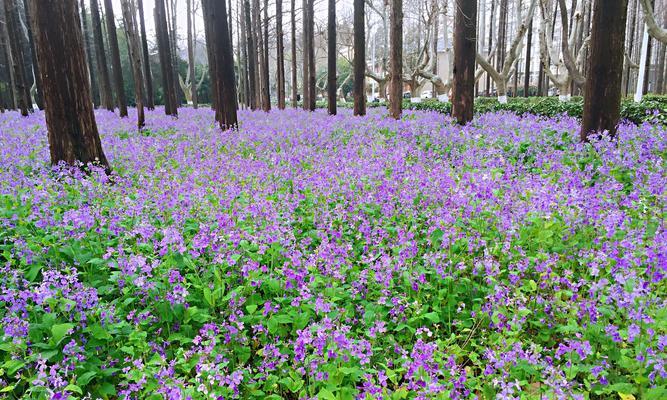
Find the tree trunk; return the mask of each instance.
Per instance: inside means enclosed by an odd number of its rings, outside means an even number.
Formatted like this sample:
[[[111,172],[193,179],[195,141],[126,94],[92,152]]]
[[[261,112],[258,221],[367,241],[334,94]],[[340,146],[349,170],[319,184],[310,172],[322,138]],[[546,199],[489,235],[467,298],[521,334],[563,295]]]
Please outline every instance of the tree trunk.
[[[491,0],[490,18],[490,22],[488,39],[487,54],[488,59],[491,55],[493,44],[494,22],[495,22],[494,18],[495,14],[495,4],[496,4],[495,0]],[[486,73],[486,81],[485,96],[488,97],[491,95],[491,79],[490,74]]]
[[[224,0],[216,0],[209,3],[209,10],[206,15],[210,22],[212,28],[212,32],[216,39],[208,44],[216,47],[210,52],[214,54],[216,70],[214,72],[216,76],[214,89],[217,93],[218,105],[218,111],[221,115],[219,123],[222,130],[232,129],[236,129],[238,125],[237,114],[237,105],[232,40],[230,36],[226,6]]]
[[[98,0],[91,0],[91,20],[95,45],[95,53],[97,61],[97,75],[99,79],[100,89],[100,99],[101,105],[109,111],[114,111],[114,107],[113,96],[111,91],[111,87],[107,61],[105,52],[102,31],[102,26],[100,17]]]
[[[298,95],[297,68],[296,33],[296,19],[295,0],[291,0],[291,57],[292,55],[291,64],[291,73],[292,107],[296,108],[298,107],[298,103],[297,99]]]
[[[105,3],[107,32],[111,54],[112,66],[116,96],[120,117],[126,117],[128,114],[124,90],[124,83],[120,58],[120,53],[118,44],[114,14],[111,0],[105,0]]]
[[[278,107],[281,110],[285,109],[286,103],[285,96],[285,74],[284,55],[284,51],[282,17],[283,12],[282,9],[282,0],[276,0],[276,34],[277,78],[277,85]]]
[[[308,48],[312,45],[309,41],[310,37],[308,33],[309,29],[308,14],[309,0],[303,0],[302,5],[303,39],[302,55],[303,61],[303,66],[302,71],[303,77],[302,81],[303,89],[303,109],[308,111],[310,102],[309,97],[310,92],[309,87],[309,63]]]
[[[244,3],[246,27],[247,31],[248,70],[249,96],[249,103],[251,110],[257,110],[257,100],[256,96],[257,90],[256,72],[257,64],[257,57],[253,31],[253,25],[251,19],[250,5],[249,0],[245,0]]]
[[[530,76],[531,70],[530,72],[531,54],[532,45],[533,27],[533,21],[531,20],[529,25],[527,37],[527,43],[525,63],[526,63],[525,67],[524,82],[524,97],[529,97],[530,83]]]
[[[194,109],[198,109],[198,102],[197,89],[195,65],[194,48],[193,21],[193,15],[192,0],[187,0],[186,4],[187,12],[187,36],[188,58],[188,64],[190,80],[189,81],[191,95],[192,105]]]
[[[309,14],[308,23],[308,34],[310,38],[309,41],[310,45],[307,49],[307,55],[309,59],[308,65],[309,67],[308,81],[309,95],[309,110],[314,111],[316,107],[316,67],[314,53],[314,0],[308,0],[308,16]]]
[[[15,82],[17,106],[20,111],[22,116],[28,116],[32,109],[32,103],[24,67],[26,59],[20,40],[21,37],[20,30],[19,10],[15,0],[5,0],[4,4],[7,30],[9,35],[9,40],[11,55],[13,73]]]
[[[328,0],[328,49],[328,64],[327,73],[328,79],[327,83],[328,105],[328,111],[330,115],[337,115],[337,98],[336,94],[337,86],[337,72],[336,27],[336,17],[335,0]]]
[[[122,11],[128,44],[130,63],[131,63],[135,89],[135,97],[137,113],[137,126],[140,131],[145,125],[143,82],[141,60],[140,41],[136,18],[136,6],[134,0],[122,0]]]
[[[244,3],[242,1],[239,5],[239,18],[238,18],[240,26],[238,30],[239,32],[241,42],[239,46],[239,50],[242,61],[240,62],[242,71],[243,93],[245,107],[250,107],[249,71],[248,52],[248,40],[246,20],[247,15]]]
[[[43,1],[37,0],[28,0],[32,20],[36,51],[42,77],[48,138],[52,164],[55,165],[62,161],[74,166],[77,161],[84,164],[95,163],[110,171],[109,165],[102,148],[96,124],[91,97],[86,63],[80,61],[85,59],[83,39],[76,0]]]
[[[0,7],[0,16],[2,16],[0,31],[0,35],[2,39],[3,47],[3,53],[5,60],[5,65],[7,77],[8,87],[9,107],[7,108],[14,110],[18,108],[18,96],[16,88],[16,84],[14,75],[12,55],[10,46],[9,33],[7,29],[6,18],[4,7]]]
[[[213,52],[213,48],[216,46],[209,46],[208,43],[212,42],[216,39],[213,34],[213,29],[212,23],[208,18],[204,18],[204,24],[205,40],[207,44],[206,48],[207,54],[210,83],[211,107],[215,112],[216,119],[219,123],[221,117],[217,106],[219,100],[216,98],[217,92],[213,89],[216,85],[215,78],[215,72],[216,68],[215,63],[215,58]],[[203,15],[207,15],[210,11],[210,4],[211,0],[202,0],[201,2]]]
[[[403,7],[402,0],[391,0],[390,29],[390,68],[391,72],[390,93],[390,108],[389,113],[392,118],[397,119],[401,119],[402,109],[402,88],[403,84],[402,73],[402,55],[403,15]]]
[[[89,76],[91,84],[93,103],[96,108],[100,105],[98,81],[97,77],[95,75],[95,66],[93,54],[94,50],[90,35],[88,24],[85,0],[80,1],[81,10],[82,32],[84,39],[86,58],[88,65]]]
[[[603,0],[595,0],[594,6],[590,47],[589,70],[588,78],[586,82],[581,138],[582,141],[588,141],[590,135],[607,131],[611,138],[615,137],[620,114],[621,84],[628,0],[618,0],[611,2]]]
[[[643,86],[643,90],[642,94],[645,95],[649,92],[649,86],[650,70],[652,55],[652,51],[653,37],[649,34],[648,39],[647,55],[646,59],[644,79]],[[651,5],[653,10],[655,4],[655,0],[650,0]]]
[[[178,115],[174,77],[172,65],[171,47],[168,35],[168,29],[166,17],[164,0],[156,0],[155,7],[155,20],[158,49],[161,67],[163,83],[163,94],[165,106],[165,114],[174,116]]]
[[[35,102],[39,109],[42,110],[44,109],[42,93],[41,80],[40,76],[39,67],[36,58],[36,53],[34,43],[34,37],[32,31],[31,22],[31,16],[28,9],[27,0],[24,0],[24,9],[27,22],[26,21],[26,26],[27,30],[32,63],[32,71],[34,76],[35,88],[36,89],[35,96]],[[84,46],[86,43],[84,40]],[[85,14],[84,17],[85,20]]]
[[[364,0],[354,0],[354,79],[353,83],[354,115],[360,115],[362,116],[366,114],[365,87],[364,79],[366,70],[365,49],[365,4]]]
[[[145,87],[146,105],[149,110],[153,110],[155,108],[155,104],[153,90],[153,81],[150,66],[150,60],[147,42],[147,38],[145,26],[144,10],[143,5],[143,0],[138,0],[139,19],[141,35],[143,58],[143,77],[145,81]]]
[[[506,53],[507,22],[508,6],[508,0],[501,0],[499,7],[499,15],[498,38],[497,63],[497,70],[502,70],[505,59]],[[500,96],[500,91],[498,91],[498,95]]]
[[[268,0],[264,0],[264,5],[263,34],[262,47],[263,51],[262,64],[263,62],[262,70],[263,78],[262,76],[263,86],[262,85],[263,92],[263,110],[268,113],[271,109],[270,90],[269,52],[268,30],[269,28],[268,13]]]
[[[476,56],[477,5],[476,1],[462,0],[456,0],[455,36],[454,41],[454,78],[452,108],[452,116],[456,119],[459,124],[464,125],[471,121],[473,117],[475,74],[476,64],[475,60]]]

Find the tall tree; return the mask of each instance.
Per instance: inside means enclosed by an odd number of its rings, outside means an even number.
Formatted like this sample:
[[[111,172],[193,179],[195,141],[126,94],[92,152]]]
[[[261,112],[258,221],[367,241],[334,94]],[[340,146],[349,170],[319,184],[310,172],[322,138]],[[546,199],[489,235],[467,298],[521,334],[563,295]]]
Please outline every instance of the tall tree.
[[[391,0],[390,29],[390,68],[391,72],[390,91],[390,106],[389,113],[392,118],[397,119],[401,119],[402,109],[402,89],[403,85],[402,72],[402,57],[403,13],[403,7],[402,0]]]
[[[303,68],[302,72],[303,76],[302,82],[303,82],[303,110],[309,110],[310,98],[310,90],[309,73],[310,69],[309,64],[310,58],[308,54],[308,49],[312,46],[312,42],[310,41],[309,26],[309,0],[303,0],[302,5],[303,38],[303,46],[302,50]]]
[[[258,34],[263,35],[262,44],[262,92],[262,109],[267,112],[271,110],[270,87],[269,55],[269,37],[268,32],[269,26],[268,9],[269,7],[268,0],[264,0],[263,15],[264,13],[262,28],[264,29]]]
[[[353,88],[354,108],[354,115],[366,115],[365,87],[365,83],[364,79],[366,70],[365,49],[365,4],[364,0],[354,0],[354,84]]]
[[[137,5],[139,13],[139,20],[143,55],[142,59],[143,65],[143,74],[145,85],[146,106],[149,110],[153,110],[155,108],[155,104],[153,92],[153,80],[150,67],[150,58],[148,48],[144,13],[143,0],[138,0]]]
[[[75,162],[96,163],[102,166],[109,172],[109,165],[101,145],[94,115],[86,62],[80,62],[85,59],[83,39],[76,0],[45,1],[41,0],[28,0],[32,21],[36,51],[43,83],[46,120],[51,161],[54,165],[62,161],[74,166]]]
[[[34,36],[32,32],[31,22],[30,24],[31,16],[27,4],[27,0],[24,0],[23,2],[25,14],[27,22],[26,25],[27,31],[27,35],[29,42],[32,64],[32,71],[34,76],[35,90],[35,102],[39,109],[42,110],[44,109],[43,104],[41,81],[38,64],[36,58],[36,53],[34,45]]]
[[[121,117],[126,117],[128,114],[124,90],[124,83],[117,36],[114,13],[111,0],[104,0],[106,13],[105,15],[107,28],[107,32],[112,62],[112,69],[117,103]]]
[[[314,0],[308,0],[308,34],[310,38],[309,41],[310,45],[307,49],[308,64],[309,68],[308,75],[309,103],[307,108],[311,111],[314,111],[316,107],[316,72],[314,30]]]
[[[6,0],[4,1],[7,30],[9,34],[9,41],[12,65],[15,83],[17,104],[22,116],[28,116],[32,109],[32,102],[30,92],[24,66],[26,62],[26,56],[21,41],[22,34],[20,33],[21,25],[18,6],[15,0]]]
[[[297,98],[298,96],[297,67],[297,59],[296,36],[296,9],[295,11],[296,4],[296,0],[291,0],[291,79],[292,101],[292,107],[297,108],[298,104]]]
[[[283,31],[282,20],[283,15],[282,6],[282,0],[276,0],[276,44],[277,78],[277,94],[278,108],[282,110],[285,108],[286,103],[285,96],[285,76],[284,53]]]
[[[588,141],[590,135],[607,131],[611,137],[615,137],[617,126],[620,116],[621,82],[623,67],[623,60],[628,0],[617,0],[613,1],[595,0],[593,13],[589,65],[589,72],[584,92],[584,105],[581,135],[581,141]]]
[[[135,97],[137,113],[137,126],[140,131],[145,125],[143,82],[141,60],[140,40],[136,17],[136,5],[134,0],[122,0],[122,11],[125,29],[128,42],[129,55],[135,87]]]
[[[337,59],[336,26],[336,8],[335,0],[328,0],[328,49],[328,70],[327,68],[328,82],[327,90],[328,96],[328,113],[335,116],[337,112],[336,96],[337,82],[337,67],[336,63]]]
[[[248,38],[246,22],[246,13],[244,3],[242,2],[238,6],[239,12],[238,17],[239,23],[237,24],[240,38],[239,50],[240,56],[240,65],[243,91],[242,92],[245,106],[249,108],[250,104],[249,70],[248,55]]]
[[[193,22],[193,13],[192,0],[186,0],[187,16],[187,37],[188,59],[188,64],[190,92],[193,108],[197,110],[198,106],[197,85],[195,77],[195,66]]]
[[[531,63],[532,37],[533,35],[533,21],[531,20],[529,24],[528,30],[526,52],[525,64],[524,79],[524,94],[523,92],[524,97],[529,97],[530,82],[530,78],[531,70],[530,71]]]
[[[178,116],[176,90],[172,65],[171,47],[168,32],[168,28],[164,0],[156,0],[155,5],[155,21],[159,55],[163,82],[163,94],[165,106],[165,115]]]
[[[96,69],[94,59],[94,49],[88,24],[85,0],[80,0],[82,27],[82,32],[84,39],[86,58],[88,65],[89,76],[90,78],[93,101],[95,107],[100,105],[98,81],[95,72]]]
[[[211,45],[209,47],[208,43],[212,43],[216,39],[213,32],[214,28],[210,19],[205,17],[204,20],[204,27],[206,46],[208,61],[208,66],[210,81],[210,87],[213,88],[216,86],[215,78],[216,80],[215,72],[216,68],[215,61],[216,59],[213,50],[215,46]],[[216,98],[217,94],[216,90],[211,90],[211,108],[215,111],[216,121],[219,122],[221,118],[217,105],[218,99]],[[210,4],[212,0],[202,0],[201,3],[204,16],[210,13]]]
[[[217,110],[221,115],[219,123],[222,130],[230,129],[234,129],[238,126],[237,115],[237,102],[235,86],[235,78],[233,54],[232,42],[229,31],[226,6],[224,0],[210,1],[206,17],[210,20],[215,40],[206,45],[216,46],[211,53],[214,53],[216,70],[214,72],[216,76],[214,90],[217,92],[218,106]]]
[[[98,0],[91,0],[91,20],[95,45],[95,53],[97,61],[97,75],[99,80],[100,94],[100,100],[102,107],[103,107],[110,111],[114,110],[113,96],[111,91],[111,87],[107,61],[104,46]]]
[[[452,108],[452,116],[456,119],[459,124],[464,125],[473,119],[475,75],[475,69],[477,17],[477,2],[466,0],[456,0],[456,6],[454,48],[454,78]]]
[[[244,0],[244,10],[247,32],[248,71],[249,100],[249,104],[252,111],[258,109],[257,88],[258,83],[257,80],[257,49],[255,45],[255,38],[252,20],[251,19],[250,0]]]

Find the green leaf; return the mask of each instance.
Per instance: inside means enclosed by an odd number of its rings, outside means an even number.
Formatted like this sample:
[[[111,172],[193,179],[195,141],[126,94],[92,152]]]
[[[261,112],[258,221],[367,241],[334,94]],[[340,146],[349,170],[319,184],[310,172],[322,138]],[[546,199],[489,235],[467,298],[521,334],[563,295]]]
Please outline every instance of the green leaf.
[[[78,386],[73,384],[70,384],[66,386],[64,390],[67,391],[77,393],[80,395],[84,394],[83,393],[82,389]]]
[[[430,312],[424,315],[423,316],[423,317],[429,320],[434,324],[436,324],[440,322],[440,318],[438,313],[436,312]]]
[[[334,394],[332,392],[325,388],[322,388],[319,392],[317,396],[319,400],[336,400],[336,398]]]
[[[85,387],[97,374],[97,372],[93,371],[89,371],[84,373],[77,378],[77,384]]]
[[[65,323],[61,324],[52,325],[51,330],[54,342],[57,344],[67,335],[70,330],[74,328],[74,324],[68,323]]]

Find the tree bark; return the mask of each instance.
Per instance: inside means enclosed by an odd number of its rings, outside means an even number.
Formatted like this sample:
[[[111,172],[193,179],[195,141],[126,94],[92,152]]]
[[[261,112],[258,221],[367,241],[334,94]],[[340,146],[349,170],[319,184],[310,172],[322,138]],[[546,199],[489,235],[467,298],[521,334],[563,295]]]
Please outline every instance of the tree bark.
[[[239,46],[239,50],[241,59],[242,78],[244,103],[246,107],[250,107],[250,93],[249,82],[250,78],[249,73],[248,50],[248,38],[246,21],[247,15],[244,3],[242,1],[239,5],[239,25],[240,23],[239,33],[241,42]]]
[[[251,110],[256,110],[258,102],[256,95],[257,93],[257,82],[256,78],[257,58],[254,36],[253,31],[254,31],[251,19],[250,5],[249,0],[244,0],[245,17],[247,32],[248,70],[249,92],[249,103]]]
[[[281,110],[285,109],[286,104],[285,83],[284,47],[283,39],[282,0],[276,0],[276,34],[277,78],[277,84],[278,108]]]
[[[88,65],[89,76],[91,84],[93,103],[96,108],[100,105],[98,81],[97,77],[95,76],[94,49],[93,43],[91,41],[90,32],[86,16],[87,14],[86,9],[85,0],[80,0],[82,27],[82,32],[84,39],[86,58]]]
[[[20,30],[19,10],[15,0],[5,0],[4,3],[7,30],[9,34],[9,42],[11,54],[12,67],[14,74],[17,104],[22,116],[28,116],[32,109],[32,102],[25,72],[26,55],[24,53],[20,40],[21,37]]]
[[[477,17],[477,2],[466,0],[456,0],[455,36],[454,39],[454,78],[452,108],[452,115],[460,125],[465,125],[473,119],[474,100],[475,70],[476,43]]]
[[[217,104],[219,100],[216,98],[217,92],[213,89],[216,85],[215,78],[215,72],[216,68],[215,63],[215,58],[213,52],[213,48],[216,46],[209,46],[208,43],[212,42],[216,39],[213,34],[213,28],[212,23],[209,19],[205,17],[204,22],[205,42],[207,43],[206,50],[207,51],[208,67],[210,82],[211,108],[216,112],[216,121],[220,121],[220,115],[217,111],[218,109]],[[202,0],[201,2],[203,14],[206,15],[210,12],[210,5],[211,0]]]
[[[120,58],[120,54],[117,37],[114,13],[113,10],[111,0],[105,0],[105,3],[107,32],[111,54],[112,64],[112,69],[117,102],[119,110],[120,117],[126,117],[128,114],[124,90],[124,83]]]
[[[630,22],[629,27],[630,31],[628,36],[627,45],[628,48],[627,53],[631,61],[633,55],[635,31],[636,29],[636,22],[638,11],[638,0],[632,0],[632,5],[630,13]],[[631,69],[629,63],[625,61],[624,65],[624,69],[623,84],[625,96],[627,96],[629,92],[631,73]]]
[[[525,67],[524,78],[524,97],[529,97],[530,83],[530,76],[531,70],[530,72],[531,54],[532,47],[533,25],[533,21],[531,20],[529,25],[527,37],[527,43],[525,63],[526,63]]]
[[[262,100],[263,102],[263,110],[268,113],[271,109],[270,88],[269,54],[269,50],[268,31],[269,27],[268,12],[268,0],[264,0],[264,6],[263,10],[264,14],[263,22],[263,34],[262,47],[263,51],[262,62],[262,72],[263,76],[262,78],[263,86],[262,84],[263,94]],[[260,30],[260,36],[262,33]]]
[[[192,105],[194,109],[198,109],[198,101],[196,77],[195,65],[194,48],[193,21],[193,13],[192,0],[187,0],[186,9],[187,7],[187,36],[188,58],[188,65],[190,78],[189,82],[190,88]]]
[[[308,23],[308,34],[310,38],[309,41],[310,45],[307,49],[307,55],[309,59],[308,65],[309,65],[308,83],[309,93],[309,110],[314,111],[316,107],[316,68],[314,52],[315,45],[314,42],[314,0],[308,0],[308,16],[309,14]]]
[[[34,43],[34,36],[32,32],[31,21],[31,16],[28,9],[27,0],[24,0],[24,9],[27,22],[26,24],[27,28],[28,37],[32,63],[32,71],[34,75],[35,89],[36,89],[35,96],[35,102],[39,109],[42,110],[44,109],[42,93],[41,81],[38,64],[36,60],[36,53]],[[85,20],[85,14],[84,17]],[[84,43],[85,46],[85,40]]]
[[[146,105],[149,110],[154,110],[155,104],[153,90],[153,81],[150,66],[150,60],[148,48],[143,5],[143,0],[138,0],[137,4],[139,12],[139,21],[140,25],[143,59],[143,75],[145,83],[145,87]]]
[[[297,68],[297,60],[296,37],[296,19],[295,0],[291,0],[291,66],[291,73],[292,107],[296,108],[298,107],[298,103],[297,99],[298,95]]]
[[[328,111],[330,115],[337,115],[337,98],[336,94],[337,86],[337,67],[336,63],[337,59],[336,30],[336,15],[335,0],[328,0],[328,51],[327,55],[328,59],[327,77]]]
[[[648,29],[650,35],[663,43],[667,43],[667,30],[663,27],[658,26],[655,17],[653,13],[653,0],[640,0],[640,2],[644,11],[644,19]]]
[[[215,47],[211,52],[215,58],[215,64],[216,68],[214,72],[216,76],[214,89],[217,93],[218,105],[218,111],[221,117],[219,123],[222,130],[232,129],[236,129],[238,125],[237,114],[237,103],[232,41],[230,34],[226,6],[224,0],[217,0],[209,2],[209,11],[206,15],[210,22],[213,29],[212,33],[217,39],[207,44]]]
[[[164,0],[156,0],[155,7],[156,35],[157,34],[158,49],[161,67],[163,83],[163,94],[165,106],[165,114],[174,116],[178,115],[176,94],[172,62],[171,48],[168,33],[168,29],[166,17]]]
[[[354,79],[353,83],[354,115],[360,115],[362,116],[366,114],[365,87],[365,82],[364,78],[366,69],[365,50],[365,5],[364,0],[354,0]]]
[[[53,166],[62,161],[73,166],[77,161],[84,164],[93,163],[100,165],[110,172],[109,164],[103,151],[96,124],[90,92],[86,62],[81,62],[85,57],[83,49],[83,39],[76,0],[43,1],[37,0],[29,0],[29,8],[31,13],[37,58],[39,63],[44,92],[45,111],[51,160]]]
[[[114,104],[108,68],[104,46],[98,0],[91,0],[91,19],[93,31],[93,35],[95,44],[95,53],[97,61],[97,75],[99,79],[100,89],[100,101],[102,106],[108,110],[114,112]]]
[[[303,77],[302,81],[303,85],[303,109],[308,111],[310,102],[309,77],[309,62],[308,49],[311,45],[310,41],[308,17],[309,0],[303,0],[302,5],[303,41],[302,55],[303,61],[303,66],[302,71]]]
[[[494,28],[495,0],[491,0],[490,18],[490,22],[488,40],[487,52],[486,57],[489,58],[493,48],[493,38]],[[485,97],[489,97],[491,93],[491,77],[487,72],[486,76],[486,80]]]
[[[391,0],[390,29],[390,68],[391,72],[390,91],[390,106],[389,113],[392,118],[397,119],[401,119],[402,109],[402,88],[403,84],[402,73],[402,55],[403,15],[403,7],[402,0]]]
[[[131,63],[135,89],[135,97],[137,113],[137,125],[139,130],[143,129],[145,124],[143,82],[141,60],[140,41],[136,18],[136,5],[134,0],[122,0],[122,11],[128,44],[130,63]]]
[[[616,130],[620,115],[621,81],[623,66],[623,60],[628,0],[618,0],[611,2],[603,0],[595,0],[593,14],[588,77],[586,83],[581,137],[581,141],[588,141],[591,134],[607,131],[613,139],[616,135]]]

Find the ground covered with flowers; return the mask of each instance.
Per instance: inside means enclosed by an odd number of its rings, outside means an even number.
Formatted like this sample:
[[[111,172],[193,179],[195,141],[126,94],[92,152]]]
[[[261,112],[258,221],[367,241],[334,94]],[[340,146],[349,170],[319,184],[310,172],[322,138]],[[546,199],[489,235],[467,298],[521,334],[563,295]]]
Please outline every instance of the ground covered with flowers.
[[[103,110],[97,113],[103,144],[114,171],[111,178],[96,170],[89,177],[76,170],[50,169],[43,114],[22,118],[13,112],[0,115],[0,398],[242,399],[515,399],[666,399],[667,287],[667,127],[655,125],[622,125],[619,143],[579,144],[577,121],[567,117],[551,119],[500,113],[481,115],[469,127],[456,127],[446,115],[408,111],[401,122],[388,119],[384,109],[372,109],[368,117],[329,116],[323,111],[241,112],[239,132],[222,132],[212,127],[212,111],[183,109],[177,121],[157,111],[148,114],[148,131],[136,133],[132,116],[123,120]]]

